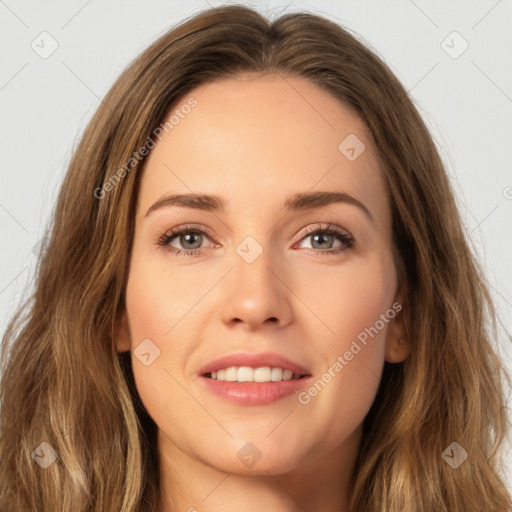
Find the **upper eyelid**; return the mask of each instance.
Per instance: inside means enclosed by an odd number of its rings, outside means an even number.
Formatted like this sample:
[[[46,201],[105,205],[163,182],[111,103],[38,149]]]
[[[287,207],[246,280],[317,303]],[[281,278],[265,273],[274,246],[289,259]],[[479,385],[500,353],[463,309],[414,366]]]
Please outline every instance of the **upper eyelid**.
[[[163,235],[164,236],[174,237],[173,238],[183,232],[187,233],[188,232],[193,232],[197,231],[201,233],[205,233],[212,238],[215,238],[211,229],[204,226],[186,224],[184,225],[177,226],[165,232]]]
[[[339,232],[345,232],[348,236],[352,237],[351,233],[346,229],[340,226],[338,226],[332,223],[318,223],[310,227],[305,228],[305,234],[303,231],[302,237],[308,235],[317,231],[324,231],[333,230]]]

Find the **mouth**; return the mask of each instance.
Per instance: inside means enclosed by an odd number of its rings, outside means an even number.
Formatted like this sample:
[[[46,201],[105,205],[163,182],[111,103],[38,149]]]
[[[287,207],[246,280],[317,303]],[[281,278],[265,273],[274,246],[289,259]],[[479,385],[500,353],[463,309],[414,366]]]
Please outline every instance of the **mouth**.
[[[238,352],[219,358],[200,369],[199,373],[200,381],[207,392],[225,402],[241,406],[255,406],[268,405],[298,393],[312,382],[312,375],[309,370],[297,363],[283,356],[272,353],[258,353]]]

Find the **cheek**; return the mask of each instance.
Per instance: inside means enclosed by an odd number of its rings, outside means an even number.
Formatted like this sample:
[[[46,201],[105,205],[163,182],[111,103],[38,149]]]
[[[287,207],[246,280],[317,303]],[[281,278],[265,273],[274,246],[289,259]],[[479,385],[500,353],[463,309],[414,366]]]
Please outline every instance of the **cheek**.
[[[317,270],[314,274],[314,280],[309,279],[301,284],[299,293],[313,314],[307,315],[311,318],[315,317],[321,321],[322,338],[328,342],[322,348],[330,347],[330,357],[335,352],[339,353],[349,348],[353,340],[368,341],[367,346],[371,352],[369,340],[383,340],[391,316],[383,321],[381,319],[391,308],[396,290],[396,273],[390,258],[376,256],[353,264],[342,265],[338,268],[334,267]],[[373,343],[373,345],[384,345],[381,343]]]
[[[181,326],[179,322],[185,313],[179,304],[191,304],[187,300],[172,293],[176,285],[170,286],[161,279],[163,274],[152,269],[149,261],[147,265],[137,265],[135,257],[132,266],[133,271],[129,276],[126,293],[126,303],[130,327],[132,347],[132,366],[136,387],[141,400],[150,416],[160,429],[173,424],[174,441],[183,444],[186,440],[185,433],[190,422],[190,418],[199,415],[200,411],[194,409],[194,403],[180,384],[183,380],[176,370],[187,358],[188,349],[185,342],[176,335]]]
[[[392,306],[396,289],[396,273],[388,258],[376,258],[365,261],[364,265],[341,268],[327,276],[317,275],[316,283],[324,286],[304,288],[303,296],[312,310],[322,319],[322,343],[316,343],[317,351],[322,354],[322,367],[318,369],[318,378],[300,398],[300,402],[324,417],[328,423],[336,427],[333,432],[354,428],[361,422],[371,406],[376,396],[384,363],[386,332],[395,314]]]
[[[130,329],[133,373],[140,396],[150,414],[157,403],[164,405],[171,393],[163,393],[162,389],[168,388],[170,376],[165,372],[169,350],[165,340],[170,339],[170,333],[166,336],[176,322],[174,313],[176,309],[173,304],[169,304],[170,287],[162,279],[162,275],[148,258],[144,261],[135,250],[132,257],[126,291],[126,305]]]
[[[157,344],[161,344],[172,337],[173,332],[180,329],[179,321],[185,318],[191,308],[204,294],[198,281],[186,272],[173,272],[171,276],[165,258],[157,258],[140,250],[135,249],[132,258],[126,293],[126,300],[131,331],[134,345],[146,338],[154,339]]]

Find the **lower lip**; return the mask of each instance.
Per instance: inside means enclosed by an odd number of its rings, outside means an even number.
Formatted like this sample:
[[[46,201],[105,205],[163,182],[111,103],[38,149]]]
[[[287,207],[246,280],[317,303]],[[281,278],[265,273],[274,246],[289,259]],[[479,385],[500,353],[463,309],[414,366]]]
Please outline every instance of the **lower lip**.
[[[201,379],[206,387],[214,394],[230,402],[245,405],[265,405],[279,400],[290,395],[298,393],[300,389],[304,388],[310,380],[310,376],[294,380],[253,383],[248,382],[244,383],[225,381],[220,381],[201,376]]]

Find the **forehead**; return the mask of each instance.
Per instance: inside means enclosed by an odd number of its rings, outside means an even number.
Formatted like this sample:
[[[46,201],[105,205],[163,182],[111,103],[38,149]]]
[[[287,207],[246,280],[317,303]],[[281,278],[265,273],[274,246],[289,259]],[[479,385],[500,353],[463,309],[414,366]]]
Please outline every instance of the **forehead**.
[[[244,77],[218,80],[196,88],[171,110],[166,120],[169,128],[147,157],[139,200],[140,210],[146,211],[151,202],[168,193],[205,193],[225,197],[229,209],[242,208],[248,213],[251,208],[257,213],[265,203],[270,207],[273,201],[280,202],[297,192],[334,189],[343,190],[357,197],[374,211],[376,217],[385,217],[388,213],[387,194],[377,154],[365,125],[350,108],[319,86],[303,78],[270,75],[262,77]],[[193,103],[193,108],[182,108]]]

